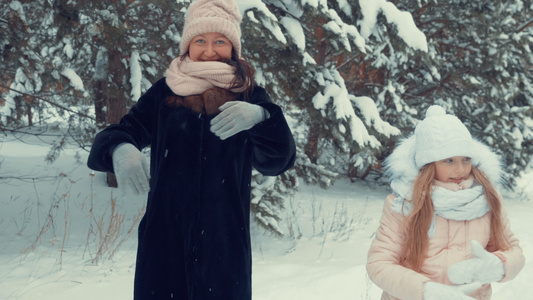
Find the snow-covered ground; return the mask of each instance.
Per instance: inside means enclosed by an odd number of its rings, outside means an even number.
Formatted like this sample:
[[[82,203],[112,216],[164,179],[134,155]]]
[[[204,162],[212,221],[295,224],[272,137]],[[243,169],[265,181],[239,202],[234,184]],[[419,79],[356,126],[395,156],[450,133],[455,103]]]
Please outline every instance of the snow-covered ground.
[[[132,299],[134,266],[136,247],[136,226],[145,201],[144,196],[125,195],[118,191],[105,186],[105,175],[100,173],[93,174],[85,165],[87,153],[74,147],[65,151],[55,163],[47,164],[43,158],[49,149],[42,140],[26,135],[23,142],[0,132],[0,299],[80,300]],[[316,299],[380,299],[381,291],[369,281],[365,270],[366,254],[379,220],[384,199],[388,192],[387,187],[373,183],[340,181],[328,190],[303,185],[294,197],[287,199],[285,217],[280,225],[287,235],[283,238],[271,236],[256,225],[252,225],[253,241],[253,300]],[[514,232],[520,239],[527,259],[533,256],[533,237],[530,232],[533,218],[533,200],[505,199],[505,206],[510,216]],[[531,299],[530,280],[533,274],[533,264],[528,259],[525,268],[515,280],[502,284],[494,284],[493,300],[518,299]],[[527,174],[520,180],[523,187],[533,180],[533,176]]]

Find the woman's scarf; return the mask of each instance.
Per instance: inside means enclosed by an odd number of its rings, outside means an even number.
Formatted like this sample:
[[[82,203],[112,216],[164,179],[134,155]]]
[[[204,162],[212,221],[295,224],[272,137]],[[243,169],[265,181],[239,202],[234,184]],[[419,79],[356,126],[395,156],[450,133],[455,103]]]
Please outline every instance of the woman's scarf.
[[[430,238],[434,236],[435,232],[435,217],[438,215],[446,219],[461,221],[466,220],[472,220],[481,217],[491,210],[485,197],[484,190],[482,186],[478,184],[474,184],[474,179],[471,177],[466,180],[458,184],[435,181],[431,195],[434,207],[434,216],[427,234]],[[402,197],[396,197],[392,205],[392,211],[406,215],[411,212],[412,207],[411,202],[407,201]]]
[[[182,96],[199,95],[211,88],[218,87],[226,89],[230,89],[235,77],[235,67],[227,64],[223,62],[215,61],[198,62],[192,61],[188,56],[183,59],[180,57],[174,59],[166,72],[166,83],[175,94]],[[247,88],[246,84],[240,87],[231,89],[232,92],[237,93],[243,92]]]

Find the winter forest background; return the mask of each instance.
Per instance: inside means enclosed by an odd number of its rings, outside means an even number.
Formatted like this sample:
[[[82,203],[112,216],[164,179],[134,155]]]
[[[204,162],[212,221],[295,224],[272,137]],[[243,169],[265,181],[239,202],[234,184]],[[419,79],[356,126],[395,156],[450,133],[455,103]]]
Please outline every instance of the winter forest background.
[[[339,178],[382,180],[382,163],[397,141],[412,130],[430,104],[440,104],[463,121],[475,136],[491,146],[504,157],[509,187],[515,186],[515,178],[529,165],[533,151],[533,15],[533,0],[496,0],[492,1],[464,0],[415,0],[401,1],[367,0],[352,1],[342,0],[237,0],[243,16],[243,53],[256,67],[256,84],[266,86],[274,101],[283,107],[288,117],[297,142],[298,156],[296,167],[284,175],[274,179],[255,175],[252,207],[256,221],[282,235],[277,225],[285,205],[283,199],[297,190],[300,180],[326,188]],[[119,120],[151,84],[161,77],[172,59],[178,54],[180,35],[188,0],[160,1],[124,0],[2,0],[0,6],[0,52],[2,59],[0,78],[0,129],[4,132],[54,133],[46,159],[50,163],[58,158],[67,144],[74,142],[84,151],[88,151],[96,131]],[[113,185],[111,174],[107,180]]]
[[[384,183],[382,164],[398,140],[408,135],[430,105],[439,104],[460,118],[476,137],[492,147],[504,159],[507,187],[520,194],[517,178],[532,168],[533,138],[533,0],[393,0],[237,0],[243,17],[243,53],[256,69],[256,83],[266,87],[274,101],[284,108],[298,145],[296,167],[276,178],[254,174],[252,208],[255,222],[277,236],[298,236],[300,228],[289,226],[289,232],[280,228],[279,222],[298,212],[288,200],[302,187],[314,186],[326,189],[337,181]],[[162,77],[171,60],[178,54],[180,37],[188,0],[161,1],[123,0],[0,0],[0,184],[18,180],[5,172],[7,163],[2,154],[3,142],[16,135],[33,136],[48,145],[40,160],[49,164],[59,161],[67,149],[75,148],[75,158],[83,165],[95,134],[109,124],[115,123],[156,80]],[[29,251],[42,242],[38,238],[56,225],[49,218],[59,212],[52,207],[39,221],[41,231]],[[112,210],[108,226],[103,219],[90,224],[89,235],[102,232],[102,225],[112,227],[113,215],[120,222],[120,213]],[[38,218],[36,210],[24,211],[23,218]],[[30,184],[39,196],[34,178],[18,178]],[[98,260],[100,251],[113,254],[113,249],[98,248],[93,260]],[[76,181],[62,172],[58,177],[69,178],[71,187]],[[108,173],[107,182],[113,186],[113,176]],[[123,241],[112,242],[116,250]],[[26,226],[18,223],[19,234]],[[53,201],[64,201],[65,194]],[[335,214],[346,212],[335,207]],[[0,190],[0,198],[8,197]]]

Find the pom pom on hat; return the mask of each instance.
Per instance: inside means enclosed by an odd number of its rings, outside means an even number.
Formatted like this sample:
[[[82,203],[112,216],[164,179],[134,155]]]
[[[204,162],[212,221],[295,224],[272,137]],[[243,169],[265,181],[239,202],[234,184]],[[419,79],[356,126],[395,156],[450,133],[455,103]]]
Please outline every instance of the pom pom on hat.
[[[192,38],[201,34],[211,32],[223,33],[230,41],[239,57],[241,56],[241,30],[240,25],[242,16],[234,0],[195,0],[189,7],[185,17],[185,22],[180,45],[180,55],[187,53]]]
[[[440,106],[436,105],[433,105],[429,107],[426,112],[426,118],[431,117],[438,116],[442,116],[446,115],[445,109]]]
[[[415,131],[416,144],[415,149],[415,162],[417,167],[420,168],[426,164],[455,156],[465,156],[474,157],[476,145],[470,133],[463,123],[457,117],[447,114],[441,106],[433,105],[426,112],[426,118],[417,125]]]

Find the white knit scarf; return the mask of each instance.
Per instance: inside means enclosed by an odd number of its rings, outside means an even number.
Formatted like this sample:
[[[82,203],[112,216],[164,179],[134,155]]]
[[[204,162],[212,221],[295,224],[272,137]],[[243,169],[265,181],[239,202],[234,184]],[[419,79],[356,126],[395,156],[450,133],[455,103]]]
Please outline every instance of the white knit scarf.
[[[166,83],[176,95],[184,96],[197,95],[201,94],[207,90],[216,87],[229,89],[235,77],[235,67],[222,62],[216,61],[197,62],[193,61],[188,56],[183,59],[179,57],[173,60],[166,72]],[[246,88],[246,85],[241,87],[230,90],[235,93],[243,92]]]
[[[482,216],[489,212],[490,208],[484,194],[484,190],[482,186],[478,184],[473,184],[473,180],[472,183],[468,182],[461,182],[466,185],[444,184],[440,182],[436,182],[434,186],[431,194],[434,207],[434,216],[427,234],[430,238],[434,236],[435,232],[435,217],[438,215],[446,219],[461,221],[466,220],[472,220]],[[392,204],[392,209],[394,212],[401,213],[405,215],[409,214],[412,208],[411,202],[405,200],[401,197],[397,197]]]

